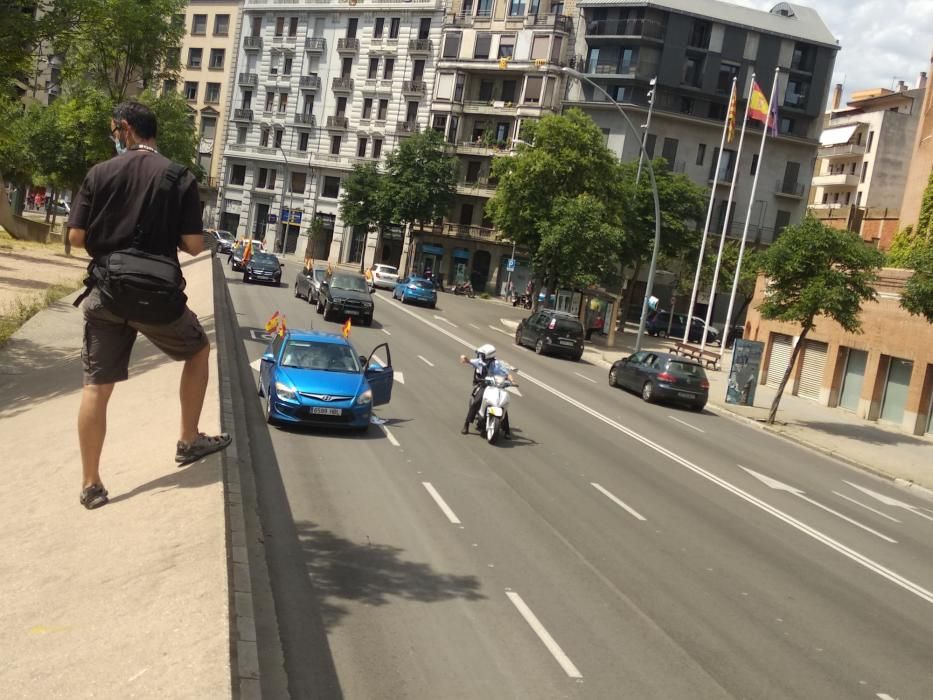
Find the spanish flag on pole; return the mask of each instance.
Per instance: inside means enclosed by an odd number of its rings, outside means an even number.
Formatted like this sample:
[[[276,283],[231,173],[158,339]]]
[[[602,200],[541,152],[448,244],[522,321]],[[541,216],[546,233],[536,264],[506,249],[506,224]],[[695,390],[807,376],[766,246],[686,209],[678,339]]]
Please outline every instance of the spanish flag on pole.
[[[279,318],[280,316],[279,311],[276,311],[270,318],[265,325],[266,332],[270,333],[274,332],[279,324]]]
[[[345,322],[342,329],[342,333],[344,338],[348,338],[350,334],[352,326],[350,317],[348,317]]]
[[[763,93],[756,80],[754,81],[752,87],[748,108],[748,116],[773,129],[775,125],[773,121],[774,117],[771,111],[768,100]]]

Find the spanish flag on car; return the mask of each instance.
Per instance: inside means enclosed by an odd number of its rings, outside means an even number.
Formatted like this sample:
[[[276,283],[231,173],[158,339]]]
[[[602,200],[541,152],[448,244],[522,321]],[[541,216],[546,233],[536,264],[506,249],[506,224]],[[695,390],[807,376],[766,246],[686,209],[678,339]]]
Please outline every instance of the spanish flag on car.
[[[342,329],[342,333],[344,338],[348,338],[350,334],[352,326],[350,317],[348,317],[345,322]]]
[[[270,318],[265,325],[266,332],[270,333],[274,332],[279,324],[279,318],[280,316],[279,311],[276,311]]]
[[[282,317],[279,323],[278,332],[279,337],[284,337],[287,330],[286,325],[286,321],[285,317]]]
[[[243,264],[248,263],[251,258],[252,254],[252,239],[248,239],[244,249],[243,258]]]

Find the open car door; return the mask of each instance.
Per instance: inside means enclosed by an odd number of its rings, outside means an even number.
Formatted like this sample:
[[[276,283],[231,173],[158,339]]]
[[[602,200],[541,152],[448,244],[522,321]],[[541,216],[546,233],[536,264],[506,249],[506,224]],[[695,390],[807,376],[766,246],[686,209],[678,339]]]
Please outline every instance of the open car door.
[[[394,374],[391,361],[391,353],[388,343],[383,343],[374,348],[366,362],[364,373],[373,395],[373,406],[385,405],[390,402],[394,379]],[[385,352],[385,365],[376,354],[382,347]]]

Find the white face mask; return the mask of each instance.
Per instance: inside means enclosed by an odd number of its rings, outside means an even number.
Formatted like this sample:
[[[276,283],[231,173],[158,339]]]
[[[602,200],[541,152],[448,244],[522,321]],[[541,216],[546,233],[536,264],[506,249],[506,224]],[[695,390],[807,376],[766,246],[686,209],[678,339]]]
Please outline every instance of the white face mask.
[[[112,137],[110,138],[114,143],[118,155],[124,154],[127,150],[126,146],[118,138]]]

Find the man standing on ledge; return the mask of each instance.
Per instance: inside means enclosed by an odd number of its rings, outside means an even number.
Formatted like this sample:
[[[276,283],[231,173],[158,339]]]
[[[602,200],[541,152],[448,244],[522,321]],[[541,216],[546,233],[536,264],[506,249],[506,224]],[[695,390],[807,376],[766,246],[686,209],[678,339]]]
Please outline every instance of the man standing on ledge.
[[[130,355],[138,332],[175,361],[184,361],[180,385],[181,429],[176,451],[176,463],[186,464],[227,447],[231,441],[230,435],[207,436],[199,431],[199,421],[209,377],[209,341],[196,315],[187,307],[178,319],[161,325],[125,320],[104,307],[99,289],[92,288],[84,304],[85,331],[82,351],[84,388],[77,422],[84,478],[79,502],[90,510],[108,503],[108,494],[100,478],[99,463],[105,437],[107,407],[116,382],[127,380]],[[69,240],[73,246],[83,246],[95,263],[111,253],[133,247],[136,228],[158,189],[171,162],[156,150],[157,122],[152,110],[139,102],[125,102],[116,107],[109,128],[118,156],[91,168],[73,202],[69,223]],[[168,194],[162,210],[164,226],[153,227],[145,243],[146,252],[177,260],[178,249],[194,257],[204,250],[200,204],[196,179],[187,171]]]

